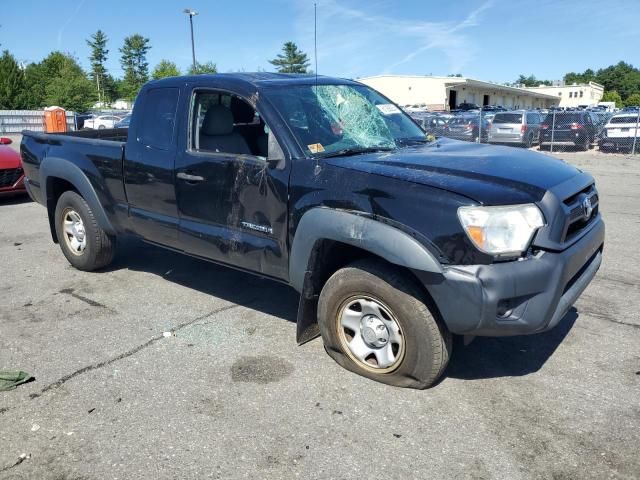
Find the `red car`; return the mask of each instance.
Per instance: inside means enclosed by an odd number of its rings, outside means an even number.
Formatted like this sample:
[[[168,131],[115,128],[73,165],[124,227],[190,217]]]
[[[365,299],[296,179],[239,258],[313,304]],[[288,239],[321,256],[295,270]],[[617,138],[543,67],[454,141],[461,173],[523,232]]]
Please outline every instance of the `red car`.
[[[8,145],[13,141],[5,137],[0,137],[0,197],[11,195],[26,193],[24,182],[24,173],[22,167],[20,155]]]

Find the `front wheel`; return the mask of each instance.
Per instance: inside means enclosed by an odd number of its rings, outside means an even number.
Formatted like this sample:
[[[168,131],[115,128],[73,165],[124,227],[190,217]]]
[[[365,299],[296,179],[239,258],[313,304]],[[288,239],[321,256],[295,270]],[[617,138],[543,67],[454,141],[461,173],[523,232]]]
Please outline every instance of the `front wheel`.
[[[336,272],[326,283],[320,295],[318,307],[318,321],[326,351],[339,364],[352,372],[389,385],[422,389],[433,385],[442,374],[448,362],[451,351],[451,335],[438,318],[435,308],[415,280],[396,267],[374,260],[362,260],[354,263]]]
[[[55,225],[57,237],[62,251],[66,258],[75,268],[85,271],[93,271],[104,267],[111,263],[115,252],[115,237],[109,235],[100,228],[92,210],[84,199],[77,193],[73,191],[66,191],[60,197],[55,208]]]

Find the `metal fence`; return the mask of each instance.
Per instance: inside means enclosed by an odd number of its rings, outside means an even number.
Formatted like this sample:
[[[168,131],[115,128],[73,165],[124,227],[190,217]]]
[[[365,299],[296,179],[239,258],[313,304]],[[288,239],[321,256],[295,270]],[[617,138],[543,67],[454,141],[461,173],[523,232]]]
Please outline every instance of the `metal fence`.
[[[407,112],[422,126],[426,133],[438,137],[443,137],[479,143],[488,143],[538,149],[552,152],[569,151],[584,151],[595,149],[608,153],[618,152],[635,154],[640,152],[640,108],[631,108],[614,112],[609,112],[601,109],[543,110],[511,110],[497,109],[489,107],[459,111],[424,112],[414,111]]]
[[[0,133],[9,134],[18,134],[23,130],[28,130],[44,132],[44,110],[0,110]],[[66,112],[66,122],[69,130],[75,130],[75,112]]]

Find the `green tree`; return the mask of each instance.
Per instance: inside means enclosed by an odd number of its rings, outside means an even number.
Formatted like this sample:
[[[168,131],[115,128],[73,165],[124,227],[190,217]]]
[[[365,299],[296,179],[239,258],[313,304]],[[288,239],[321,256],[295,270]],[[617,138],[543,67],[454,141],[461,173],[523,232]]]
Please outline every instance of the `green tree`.
[[[599,69],[595,71],[589,68],[582,73],[569,72],[563,77],[566,84],[595,82],[604,86],[605,92],[618,92],[621,98],[626,102],[629,96],[636,92],[640,92],[640,69],[634,67],[622,61],[614,65]]]
[[[25,70],[25,90],[22,103],[24,108],[36,109],[48,106],[57,105],[69,110],[84,111],[91,107],[97,99],[96,90],[91,82],[74,57],[55,50],[39,63],[29,64]]]
[[[79,111],[85,111],[92,107],[97,99],[96,91],[92,83],[80,66],[75,58],[69,55],[59,54],[63,56],[51,60],[52,65],[45,64],[45,68],[55,66],[56,70],[54,74],[49,76],[44,89],[44,104],[50,106],[55,105],[60,106],[68,110]]]
[[[592,81],[596,81],[596,76],[595,72],[591,69],[586,69],[583,73],[579,73],[571,72],[566,74],[563,78],[564,82],[569,85],[576,83],[577,84],[584,84],[588,83]]]
[[[605,91],[616,90],[625,101],[632,94],[640,91],[640,71],[632,65],[624,62],[620,62],[617,64],[598,70],[595,77],[595,81],[601,84],[605,87]]]
[[[620,108],[623,104],[622,99],[620,95],[617,91],[613,90],[614,91],[605,91],[601,100],[601,101],[606,102],[615,102],[615,106]]]
[[[298,49],[297,45],[293,42],[290,41],[285,43],[282,49],[283,54],[278,54],[276,58],[268,61],[277,68],[278,72],[283,73],[308,73],[308,68],[310,64],[307,54]]]
[[[168,77],[178,76],[181,74],[180,71],[175,63],[168,60],[163,59],[156,66],[153,70],[152,74],[152,78],[156,80]]]
[[[108,38],[104,32],[98,29],[86,42],[91,49],[91,53],[89,57],[91,65],[90,77],[95,84],[98,96],[98,101],[106,101],[105,88],[105,83],[106,71],[105,64],[109,50],[106,47]]]
[[[150,48],[149,39],[137,34],[125,38],[123,47],[119,50],[121,54],[121,64],[125,73],[124,75],[122,89],[123,97],[132,101],[136,96],[143,84],[147,82],[149,78],[148,65],[146,56]]]
[[[536,87],[542,84],[547,86],[552,85],[551,81],[547,80],[540,80],[536,78],[533,74],[526,76],[521,73],[514,83],[517,85],[523,85],[526,87]]]
[[[193,64],[189,69],[188,73],[192,75],[207,74],[213,74],[218,73],[217,66],[214,62],[208,61],[210,62],[202,63],[196,62],[196,67],[194,71]]]
[[[25,82],[24,75],[14,57],[6,49],[0,58],[0,109],[21,109],[24,97],[25,87]]]
[[[634,93],[630,95],[629,95],[625,101],[625,106],[640,106],[640,93]]]
[[[119,88],[118,90],[121,80],[115,78],[111,75],[107,73],[103,78],[102,85],[103,97],[103,101],[107,103],[111,103],[118,99],[120,95]]]

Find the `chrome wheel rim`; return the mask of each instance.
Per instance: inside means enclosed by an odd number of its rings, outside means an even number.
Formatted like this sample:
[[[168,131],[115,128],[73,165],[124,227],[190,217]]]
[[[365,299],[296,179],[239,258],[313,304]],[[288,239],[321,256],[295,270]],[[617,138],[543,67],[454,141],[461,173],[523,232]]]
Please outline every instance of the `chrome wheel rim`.
[[[405,351],[405,344],[401,328],[399,323],[389,307],[379,300],[368,296],[360,295],[348,298],[338,310],[337,321],[338,336],[344,350],[352,360],[365,369],[377,373],[387,373],[396,369],[402,361]]]
[[[87,245],[86,232],[82,217],[74,210],[69,208],[64,211],[62,217],[62,224],[65,242],[71,252],[75,255],[82,255]]]

